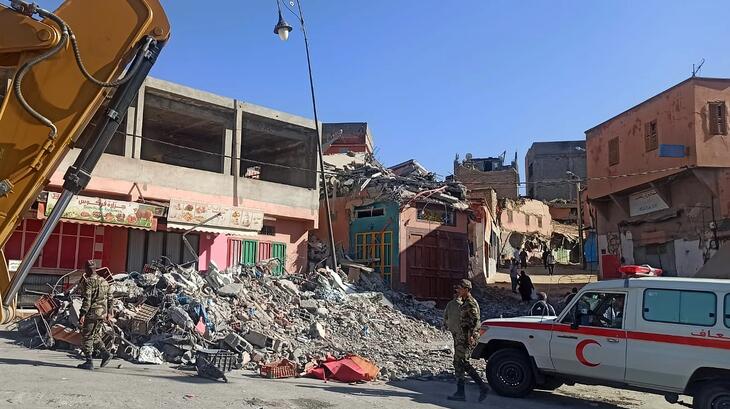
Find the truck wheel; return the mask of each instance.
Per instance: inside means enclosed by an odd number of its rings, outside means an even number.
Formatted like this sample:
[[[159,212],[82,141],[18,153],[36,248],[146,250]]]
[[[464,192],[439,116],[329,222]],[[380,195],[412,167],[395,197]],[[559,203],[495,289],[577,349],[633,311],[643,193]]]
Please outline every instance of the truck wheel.
[[[524,352],[514,349],[503,349],[493,354],[488,360],[486,374],[489,385],[493,388],[496,393],[503,396],[519,398],[527,396],[534,389],[534,375],[528,357]]]
[[[694,397],[694,408],[701,409],[730,409],[730,384],[725,382],[714,382],[699,386],[698,391]]]

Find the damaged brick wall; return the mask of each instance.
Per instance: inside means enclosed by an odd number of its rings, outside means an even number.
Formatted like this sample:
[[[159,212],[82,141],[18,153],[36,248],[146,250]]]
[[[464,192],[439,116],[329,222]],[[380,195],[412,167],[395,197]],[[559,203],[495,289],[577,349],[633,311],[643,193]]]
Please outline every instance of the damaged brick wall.
[[[518,191],[519,175],[515,169],[485,172],[467,168],[463,166],[458,166],[455,171],[454,176],[456,180],[464,184],[469,190],[473,190],[490,188],[494,189],[497,194],[498,198],[505,198],[516,199],[520,196]]]

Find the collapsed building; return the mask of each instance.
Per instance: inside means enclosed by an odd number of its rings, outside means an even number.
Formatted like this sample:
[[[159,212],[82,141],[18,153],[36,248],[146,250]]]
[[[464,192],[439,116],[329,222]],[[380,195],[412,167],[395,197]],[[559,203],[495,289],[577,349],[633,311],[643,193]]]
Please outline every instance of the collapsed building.
[[[552,219],[550,206],[542,201],[525,198],[514,200],[506,198],[500,202],[501,242],[501,254],[503,263],[512,258],[515,253],[523,249],[528,253],[528,263],[541,264],[543,251],[547,248],[551,249],[558,263],[565,264],[579,262],[578,229],[576,225],[558,222]]]
[[[339,167],[327,165],[332,174],[329,180],[331,196],[331,216],[337,249],[342,255],[340,261],[345,268],[370,270],[380,275],[391,288],[405,291],[420,299],[444,303],[453,297],[452,287],[459,279],[469,278],[486,283],[489,278],[489,265],[496,267],[496,257],[493,263],[489,262],[491,240],[492,216],[485,217],[489,209],[473,209],[467,200],[465,187],[459,183],[437,181],[435,176],[413,159],[388,169],[371,158],[364,164],[354,160],[349,164]],[[316,237],[325,238],[326,232],[314,231]]]

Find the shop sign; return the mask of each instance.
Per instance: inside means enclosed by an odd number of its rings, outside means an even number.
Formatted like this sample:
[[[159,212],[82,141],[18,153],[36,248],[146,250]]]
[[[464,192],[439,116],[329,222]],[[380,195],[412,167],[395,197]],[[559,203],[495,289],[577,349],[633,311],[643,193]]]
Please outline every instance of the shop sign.
[[[629,196],[630,217],[651,213],[659,210],[668,209],[669,207],[667,203],[660,197],[655,189],[650,189],[635,193],[634,193]]]
[[[74,196],[62,216],[63,219],[89,221],[103,224],[129,226],[149,229],[153,229],[155,215],[157,206],[154,206],[138,203],[106,199],[96,197]],[[61,193],[49,192],[45,212],[46,217],[50,214],[60,198]]]
[[[211,218],[213,218],[204,224],[207,227],[215,227],[227,229],[246,231],[260,231],[263,226],[263,212],[239,207],[210,204],[171,199],[167,218],[169,222],[185,224],[192,226],[202,223]]]

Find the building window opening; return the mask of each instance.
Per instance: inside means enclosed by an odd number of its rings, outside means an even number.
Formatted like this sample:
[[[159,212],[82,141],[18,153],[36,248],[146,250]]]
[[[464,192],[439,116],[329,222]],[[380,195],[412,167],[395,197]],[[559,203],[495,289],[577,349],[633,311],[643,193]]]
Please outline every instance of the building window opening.
[[[720,101],[716,102],[709,102],[709,109],[710,113],[709,118],[710,122],[709,126],[710,134],[713,135],[727,135],[727,124],[726,117],[727,115],[725,101]]]
[[[620,138],[616,137],[608,141],[608,156],[609,166],[617,165],[620,161],[619,139]]]
[[[645,124],[645,148],[646,152],[649,152],[658,149],[658,142],[657,119],[652,121]]]
[[[143,120],[141,155],[141,159],[171,165],[219,173],[223,173],[224,156],[223,151],[225,132],[225,123],[229,114],[210,108],[205,108],[194,105],[190,102],[181,101],[148,93],[145,96],[145,106]]]
[[[356,218],[361,219],[359,218],[364,218],[377,217],[384,216],[384,209],[382,208],[365,208],[367,209],[362,209],[356,210]]]
[[[306,188],[313,189],[317,186],[318,173],[317,168],[317,155],[316,134],[314,130],[267,118],[244,114],[243,125],[243,136],[240,151],[241,161],[239,175],[248,178]]]
[[[441,207],[438,207],[435,205],[430,206],[424,205],[418,208],[417,213],[417,219],[426,221],[439,223],[452,226],[455,225],[455,213],[453,209]]]

